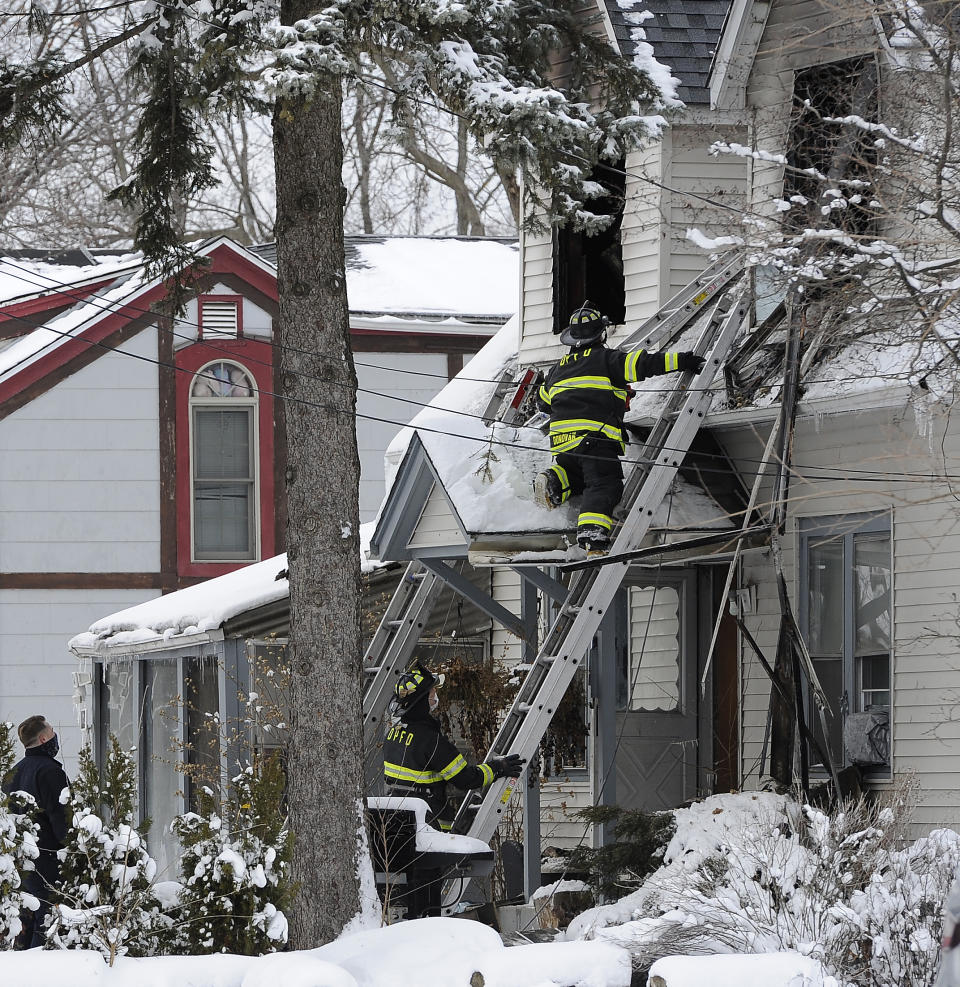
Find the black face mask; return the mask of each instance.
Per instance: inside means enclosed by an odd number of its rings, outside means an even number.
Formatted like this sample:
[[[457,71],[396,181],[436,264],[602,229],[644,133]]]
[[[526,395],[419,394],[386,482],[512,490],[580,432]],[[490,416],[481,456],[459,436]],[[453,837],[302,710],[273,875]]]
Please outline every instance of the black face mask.
[[[55,733],[49,740],[39,745],[39,750],[51,757],[55,757],[60,748],[58,737]]]

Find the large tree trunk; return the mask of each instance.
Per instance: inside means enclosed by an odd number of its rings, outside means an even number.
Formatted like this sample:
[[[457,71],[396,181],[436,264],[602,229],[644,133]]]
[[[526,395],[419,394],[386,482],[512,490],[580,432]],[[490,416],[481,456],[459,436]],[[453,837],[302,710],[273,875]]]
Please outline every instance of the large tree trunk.
[[[291,937],[294,948],[313,948],[337,936],[359,909],[357,874],[358,800],[361,794],[362,750],[360,675],[359,466],[355,428],[356,378],[350,345],[344,269],[341,181],[340,79],[320,76],[314,99],[280,99],[274,117],[274,150],[276,163],[278,275],[280,318],[277,336],[288,450],[286,482],[290,595],[290,653],[292,664],[290,705],[289,798],[290,821],[295,840],[292,875],[299,888],[292,915]],[[314,8],[301,0],[283,0],[280,17],[286,25],[308,16]]]

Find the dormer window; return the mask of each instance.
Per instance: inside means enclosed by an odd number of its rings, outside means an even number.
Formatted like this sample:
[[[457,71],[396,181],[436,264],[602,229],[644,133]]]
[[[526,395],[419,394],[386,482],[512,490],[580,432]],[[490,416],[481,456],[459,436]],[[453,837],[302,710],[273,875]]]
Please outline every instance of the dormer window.
[[[193,379],[190,396],[191,452],[192,560],[201,562],[220,561],[248,561],[258,558],[257,503],[257,393],[250,375],[238,364],[222,361],[204,366]]]

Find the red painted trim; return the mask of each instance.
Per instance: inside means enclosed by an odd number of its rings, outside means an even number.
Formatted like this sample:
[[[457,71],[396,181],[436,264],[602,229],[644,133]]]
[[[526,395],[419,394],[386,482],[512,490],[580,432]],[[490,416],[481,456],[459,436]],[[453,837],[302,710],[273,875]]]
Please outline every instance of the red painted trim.
[[[239,294],[203,294],[198,297],[198,337],[203,340],[203,307],[206,302],[214,302],[218,303],[233,302],[237,309],[237,338],[243,338],[243,308],[244,296]],[[232,337],[216,336],[215,340],[224,340]]]
[[[120,309],[107,313],[100,319],[74,338],[62,342],[51,351],[0,383],[0,405],[26,388],[36,383],[70,361],[89,352],[91,348],[99,349],[101,353],[108,351],[97,346],[113,333],[143,316],[144,311],[166,294],[163,286],[156,287],[132,299]]]
[[[210,362],[235,361],[253,378],[258,389],[259,519],[260,559],[276,555],[274,512],[275,487],[274,464],[274,415],[272,345],[252,339],[235,340],[218,338],[210,343],[199,342],[178,351],[175,360],[178,370],[176,377],[176,475],[177,525],[177,572],[179,577],[210,577],[236,570],[248,564],[251,560],[232,562],[194,562],[191,558],[192,504],[190,494],[191,464],[190,448],[189,395],[194,373]]]
[[[232,250],[226,245],[221,245],[210,254],[211,264],[207,270],[213,273],[224,273],[235,274],[273,300],[278,302],[278,293],[276,275],[263,269],[245,257]]]
[[[136,294],[120,309],[105,314],[72,340],[64,342],[17,373],[0,383],[0,404],[67,364],[81,353],[85,353],[123,325],[143,316],[144,312],[166,295],[166,287],[161,284]],[[204,274],[228,274],[238,277],[275,302],[278,298],[276,278],[225,244],[210,253],[211,265],[205,269]]]

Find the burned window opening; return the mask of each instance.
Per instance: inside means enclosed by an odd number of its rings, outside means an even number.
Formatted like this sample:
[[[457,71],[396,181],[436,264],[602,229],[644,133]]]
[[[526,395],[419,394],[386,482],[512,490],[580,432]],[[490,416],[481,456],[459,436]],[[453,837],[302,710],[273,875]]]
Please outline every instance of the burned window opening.
[[[613,166],[598,164],[589,178],[608,190],[608,196],[590,200],[589,206],[592,212],[615,217],[606,230],[591,236],[565,227],[557,230],[554,239],[554,333],[560,333],[567,324],[571,312],[587,300],[606,315],[614,325],[625,322],[625,288],[621,236],[621,228],[625,199],[625,180],[624,161]]]
[[[877,155],[872,136],[860,126],[832,121],[854,115],[872,123],[878,120],[878,66],[872,55],[798,70],[795,76],[793,105],[783,197],[803,196],[808,204],[787,214],[787,222],[798,232],[805,228],[822,228],[826,223],[858,237],[876,235],[876,214],[870,207]],[[861,191],[846,186],[845,204],[840,208],[834,207],[825,215],[822,210],[838,198],[829,191],[850,180],[868,182]],[[813,169],[827,180],[812,174],[803,174],[804,169]]]

